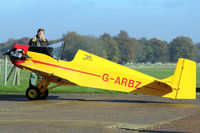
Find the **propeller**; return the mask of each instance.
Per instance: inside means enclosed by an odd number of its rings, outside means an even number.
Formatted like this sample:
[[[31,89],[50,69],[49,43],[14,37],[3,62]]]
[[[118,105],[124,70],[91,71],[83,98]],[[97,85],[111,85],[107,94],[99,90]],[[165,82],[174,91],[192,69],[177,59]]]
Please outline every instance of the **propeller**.
[[[17,60],[23,57],[26,58],[32,58],[28,56],[23,50],[24,49],[17,49],[15,48],[11,50],[8,50],[2,54],[5,55],[9,55],[11,59],[12,58],[17,59]],[[13,66],[11,70],[8,75],[7,79],[6,80],[8,81],[11,75],[16,67],[17,66]]]

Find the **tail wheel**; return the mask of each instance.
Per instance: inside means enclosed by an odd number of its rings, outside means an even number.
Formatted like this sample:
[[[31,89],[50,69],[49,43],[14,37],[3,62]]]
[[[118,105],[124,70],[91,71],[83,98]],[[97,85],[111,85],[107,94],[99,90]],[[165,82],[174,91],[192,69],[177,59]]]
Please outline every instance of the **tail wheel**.
[[[42,99],[42,100],[47,98],[47,97],[49,93],[49,91],[47,90],[43,92],[40,92],[40,99]]]
[[[36,100],[40,98],[40,90],[36,87],[33,86],[29,87],[26,91],[26,97],[30,100]]]

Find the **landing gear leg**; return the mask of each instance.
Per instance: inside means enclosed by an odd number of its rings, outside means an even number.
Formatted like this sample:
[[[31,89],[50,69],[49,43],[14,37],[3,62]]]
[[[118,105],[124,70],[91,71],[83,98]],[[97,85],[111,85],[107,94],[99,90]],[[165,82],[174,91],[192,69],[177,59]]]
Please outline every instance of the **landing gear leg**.
[[[47,88],[50,83],[49,81],[44,79],[43,77],[41,81],[41,82],[38,86],[38,87],[40,91],[40,99],[44,100],[45,99],[48,97],[49,92]]]

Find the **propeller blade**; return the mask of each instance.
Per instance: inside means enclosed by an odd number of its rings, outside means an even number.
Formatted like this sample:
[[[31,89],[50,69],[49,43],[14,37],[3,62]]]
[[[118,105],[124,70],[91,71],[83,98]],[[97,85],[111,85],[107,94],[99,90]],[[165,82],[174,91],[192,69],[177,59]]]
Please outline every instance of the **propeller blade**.
[[[9,78],[13,71],[16,66],[13,66],[7,78],[7,82],[9,79]]]

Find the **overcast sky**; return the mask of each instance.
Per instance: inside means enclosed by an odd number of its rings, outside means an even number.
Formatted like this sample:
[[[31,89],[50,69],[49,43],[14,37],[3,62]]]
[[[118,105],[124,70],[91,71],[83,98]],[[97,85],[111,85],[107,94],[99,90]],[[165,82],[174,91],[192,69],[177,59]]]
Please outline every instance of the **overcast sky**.
[[[174,38],[178,36],[188,36],[193,39],[193,43],[200,42],[200,0],[0,0],[0,43],[6,41],[10,38],[18,39],[24,37],[33,37],[36,33],[37,29],[41,27],[46,30],[45,36],[49,40],[61,38],[63,34],[69,31],[75,31],[80,34],[96,36],[97,37],[106,32],[116,36],[121,30],[126,30],[130,36],[138,39],[145,36],[148,40],[154,37],[170,42]]]

